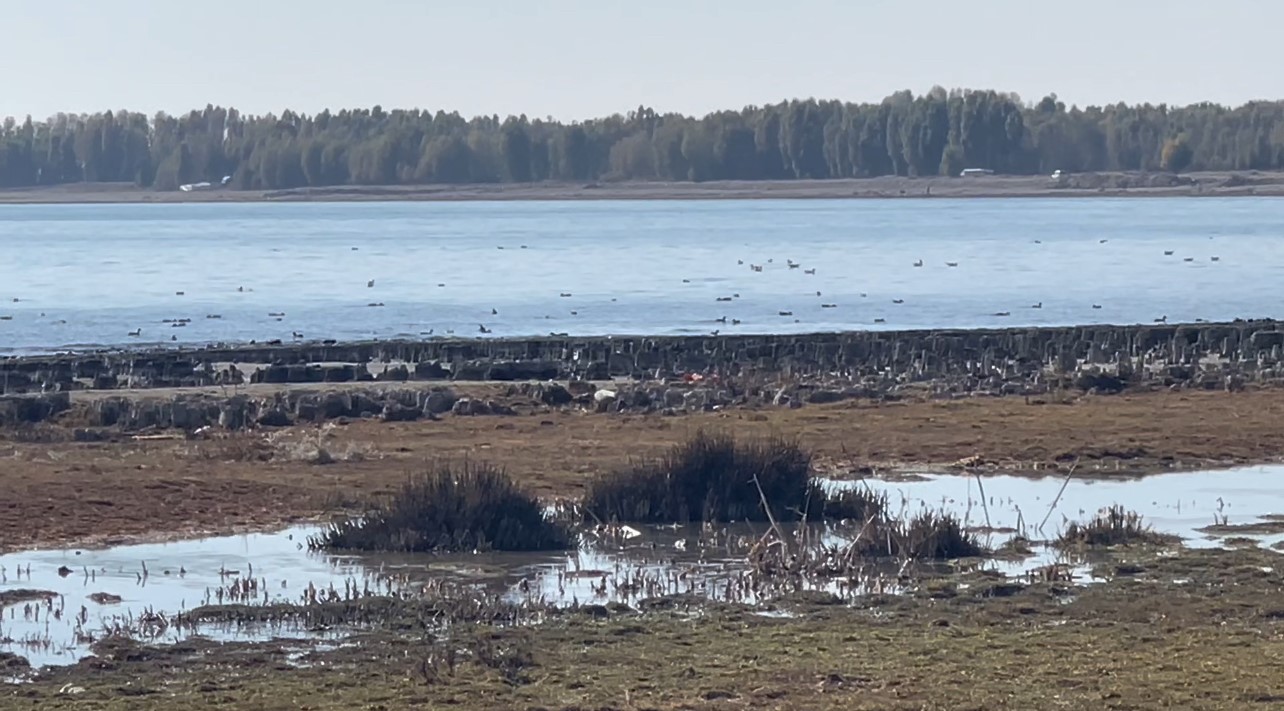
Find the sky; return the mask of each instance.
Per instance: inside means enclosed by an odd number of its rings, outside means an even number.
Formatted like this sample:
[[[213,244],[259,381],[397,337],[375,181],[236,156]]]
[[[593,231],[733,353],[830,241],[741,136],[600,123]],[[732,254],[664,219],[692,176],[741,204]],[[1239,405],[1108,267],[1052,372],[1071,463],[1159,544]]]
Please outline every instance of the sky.
[[[631,0],[61,0],[57,3],[3,0],[0,87],[0,117],[119,110],[178,113],[216,103],[253,114],[360,107],[409,108],[578,120],[646,107],[694,114],[807,97],[874,102],[899,89],[926,92],[933,86],[1014,91],[1031,103],[1052,91],[1068,104],[1213,102],[1235,104],[1256,99],[1284,99],[1284,72],[1279,72],[1279,28],[1284,26],[1284,0],[1075,0],[1052,3],[1031,0]]]

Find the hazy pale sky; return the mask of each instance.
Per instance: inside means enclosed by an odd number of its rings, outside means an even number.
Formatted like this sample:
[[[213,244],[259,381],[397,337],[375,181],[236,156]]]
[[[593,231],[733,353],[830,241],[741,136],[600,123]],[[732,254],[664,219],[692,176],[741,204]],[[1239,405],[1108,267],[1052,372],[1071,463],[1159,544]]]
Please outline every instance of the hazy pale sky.
[[[214,103],[253,113],[373,106],[457,110],[467,116],[493,113],[580,120],[648,105],[660,111],[695,113],[808,97],[874,102],[899,89],[988,88],[1017,92],[1028,102],[1054,91],[1067,103],[1098,104],[1120,101],[1183,104],[1207,100],[1223,103],[1284,98],[1284,73],[1278,71],[1284,0],[1078,0],[1050,3],[1033,0],[631,0],[61,0],[55,3],[2,0],[0,117],[121,109],[180,112]]]

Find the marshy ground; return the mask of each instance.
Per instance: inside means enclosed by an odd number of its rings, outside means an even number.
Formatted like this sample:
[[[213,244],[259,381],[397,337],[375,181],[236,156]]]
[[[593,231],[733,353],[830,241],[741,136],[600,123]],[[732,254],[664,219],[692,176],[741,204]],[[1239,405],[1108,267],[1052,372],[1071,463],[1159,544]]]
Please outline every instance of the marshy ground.
[[[1272,708],[1283,702],[1277,672],[1284,659],[1284,612],[1278,601],[1284,582],[1276,554],[1260,550],[1184,551],[1175,556],[1138,549],[1103,567],[1106,582],[1084,587],[1057,582],[1026,585],[945,578],[924,581],[910,596],[871,596],[856,605],[835,605],[823,598],[784,599],[766,611],[734,605],[708,605],[694,611],[680,604],[644,611],[597,609],[568,613],[525,628],[460,625],[448,640],[386,631],[358,635],[342,645],[287,642],[216,644],[198,639],[155,648],[128,641],[108,641],[91,660],[41,673],[35,682],[3,688],[4,707],[131,709],[217,706],[266,709],[431,708],[655,709],[744,707],[789,709]]]
[[[1277,672],[1284,657],[1284,574],[1268,539],[1245,539],[1223,550],[1126,537],[1125,545],[1065,553],[1069,567],[1040,569],[1020,579],[963,564],[892,570],[887,592],[774,594],[765,606],[681,593],[539,609],[523,624],[493,624],[499,601],[462,609],[444,599],[414,606],[338,597],[300,638],[185,637],[97,636],[90,659],[30,674],[21,659],[0,654],[0,675],[25,682],[0,686],[0,707],[131,709],[219,706],[272,709],[404,708],[409,707],[592,709],[760,708],[951,709],[1038,708],[1265,708],[1284,703]],[[1002,482],[1046,474],[1062,478],[1076,461],[1076,477],[1118,477],[1276,461],[1284,456],[1284,391],[1258,390],[1239,393],[1153,392],[1108,396],[839,403],[795,409],[744,409],[673,417],[590,414],[515,402],[516,416],[454,417],[410,423],[364,421],[192,438],[160,432],[74,443],[61,426],[5,432],[0,440],[0,480],[9,494],[0,505],[0,548],[11,550],[271,528],[284,522],[330,517],[397,489],[428,462],[468,458],[502,466],[525,491],[547,499],[580,497],[595,478],[644,458],[652,460],[702,429],[733,432],[744,441],[783,436],[805,447],[817,472],[836,479],[948,469],[960,460],[990,479],[983,515],[971,503],[973,481],[961,476],[970,524],[1034,525],[1049,497],[1041,490],[1038,510],[1006,506]],[[1275,527],[1222,513],[1211,473],[1200,491],[1170,487],[1184,535],[1197,525],[1230,535],[1276,535]],[[230,589],[234,580],[209,557],[190,561],[189,586],[202,587],[202,573]],[[1086,521],[1084,491],[1069,491],[1070,518]],[[136,572],[122,560],[122,575],[83,588],[95,591]],[[246,611],[206,610],[241,626]],[[1231,476],[1236,502],[1246,499],[1245,478]],[[46,621],[56,603],[38,594],[31,610],[42,603]],[[82,602],[67,593],[64,604],[70,618]],[[360,619],[348,635],[323,634]],[[1122,503],[1107,489],[1096,506]],[[187,612],[204,602],[197,593],[183,602]],[[931,483],[905,481],[910,495]],[[1122,509],[1110,525],[1129,526]],[[17,586],[39,588],[29,573]],[[153,564],[152,578],[172,579]],[[957,513],[960,501],[937,501]],[[3,617],[23,617],[20,604]]]
[[[256,529],[316,518],[371,495],[389,492],[428,460],[472,458],[503,467],[527,489],[544,498],[579,496],[589,479],[638,458],[653,457],[702,428],[732,430],[742,437],[779,436],[794,438],[814,453],[818,468],[838,478],[913,469],[941,469],[966,459],[985,471],[1030,475],[1064,472],[1077,458],[1081,476],[1126,476],[1279,461],[1284,455],[1284,391],[1269,389],[1243,392],[1158,391],[1112,396],[914,400],[886,403],[853,401],[795,409],[740,409],[675,417],[595,414],[555,410],[533,403],[514,403],[518,416],[445,417],[438,421],[394,423],[361,420],[326,426],[307,425],[189,440],[180,433],[150,433],[141,438],[122,436],[104,442],[71,442],[71,429],[54,426],[33,430],[0,432],[0,550],[91,540],[104,542]]]

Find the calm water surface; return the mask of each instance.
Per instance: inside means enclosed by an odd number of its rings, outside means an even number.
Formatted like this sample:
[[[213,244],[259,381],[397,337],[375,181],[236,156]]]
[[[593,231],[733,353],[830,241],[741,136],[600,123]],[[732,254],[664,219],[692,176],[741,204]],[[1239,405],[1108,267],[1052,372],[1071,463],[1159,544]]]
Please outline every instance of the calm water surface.
[[[1284,266],[1284,201],[1269,198],[830,200],[221,204],[0,206],[0,353],[128,343],[199,343],[294,337],[352,339],[456,335],[501,337],[558,333],[584,334],[780,333],[835,330],[1119,323],[1284,316],[1284,303],[1275,294]],[[166,319],[191,319],[175,328]]]

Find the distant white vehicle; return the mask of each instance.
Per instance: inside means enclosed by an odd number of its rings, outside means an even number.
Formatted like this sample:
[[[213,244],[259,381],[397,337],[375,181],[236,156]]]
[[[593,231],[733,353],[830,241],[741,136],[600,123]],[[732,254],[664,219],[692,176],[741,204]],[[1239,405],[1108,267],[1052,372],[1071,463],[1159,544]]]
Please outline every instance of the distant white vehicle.
[[[213,189],[214,185],[208,181],[196,182],[198,183],[184,184],[179,186],[179,191],[188,192]],[[233,177],[229,175],[223,177],[219,182],[219,187],[226,187],[231,181]]]
[[[960,177],[972,177],[989,176],[994,174],[994,171],[990,169],[978,168],[966,168],[959,173]]]

